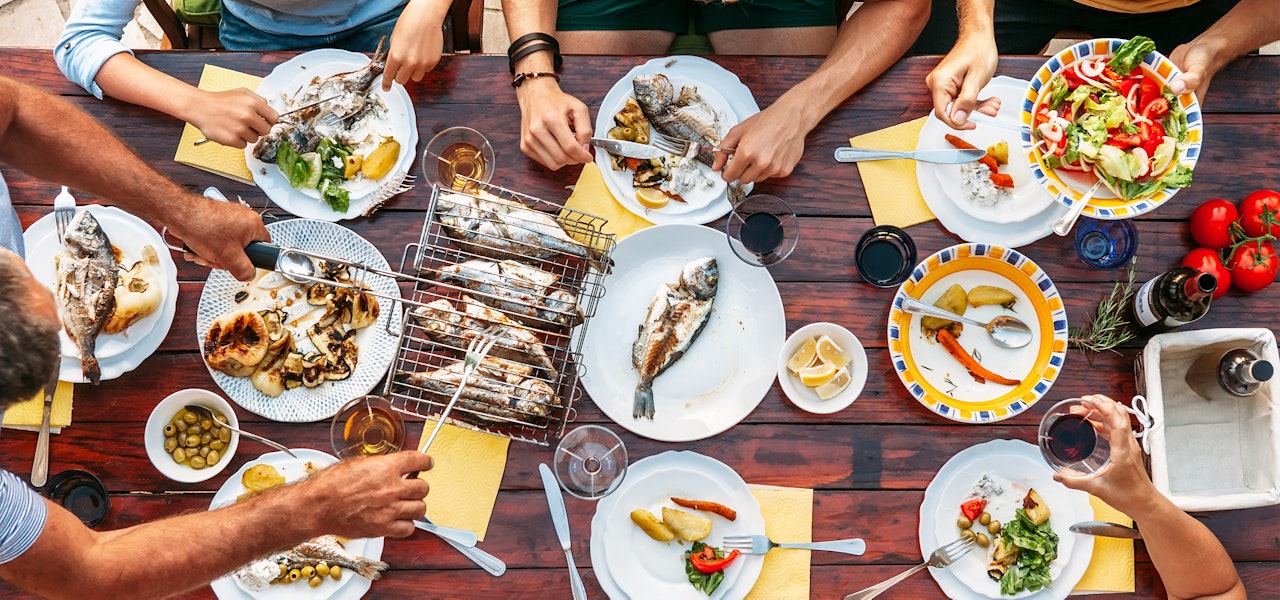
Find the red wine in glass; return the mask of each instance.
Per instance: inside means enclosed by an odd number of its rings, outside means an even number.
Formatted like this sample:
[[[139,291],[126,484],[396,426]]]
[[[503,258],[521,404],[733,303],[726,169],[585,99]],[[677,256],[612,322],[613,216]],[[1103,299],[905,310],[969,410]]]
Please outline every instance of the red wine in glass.
[[[1091,423],[1082,416],[1074,415],[1064,415],[1057,419],[1049,428],[1047,442],[1051,453],[1059,459],[1065,462],[1074,462],[1082,460],[1091,455],[1096,447],[1097,435]]]
[[[749,215],[745,218],[738,235],[741,242],[749,251],[760,255],[769,254],[778,248],[782,243],[784,236],[784,231],[781,226],[781,220],[773,214],[766,212],[758,212]]]
[[[1056,470],[1065,474],[1075,476],[1084,476],[1098,472],[1110,462],[1110,446],[1108,440],[1097,433],[1094,423],[1088,419],[1094,414],[1091,407],[1083,404],[1080,399],[1062,400],[1049,409],[1039,425],[1038,440],[1042,455],[1046,462]]]

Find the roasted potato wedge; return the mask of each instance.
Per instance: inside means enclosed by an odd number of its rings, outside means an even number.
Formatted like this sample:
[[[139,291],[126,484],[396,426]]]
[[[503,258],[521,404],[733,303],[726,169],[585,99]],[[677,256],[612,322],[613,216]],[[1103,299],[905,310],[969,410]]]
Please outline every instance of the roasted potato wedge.
[[[635,509],[630,514],[631,520],[653,539],[660,542],[670,542],[675,538],[675,534],[672,529],[647,510],[643,509]]]
[[[705,517],[676,509],[662,508],[663,522],[675,535],[684,540],[692,542],[703,540],[709,535],[712,529],[712,521]]]
[[[967,307],[967,295],[963,287],[958,284],[953,284],[935,301],[933,305],[958,315],[963,316]],[[921,322],[922,331],[927,335],[933,335],[938,329],[948,328],[954,337],[959,338],[963,329],[963,325],[955,321],[934,317],[922,317]]]
[[[1009,145],[1007,141],[1001,141],[996,144],[990,146],[986,149],[989,156],[995,159],[998,165],[1003,165],[1008,164],[1009,150]]]
[[[260,464],[249,468],[242,476],[242,485],[248,490],[252,492],[262,492],[285,483],[285,479],[274,466],[267,464]]]
[[[1011,292],[1003,288],[992,286],[977,286],[969,291],[967,297],[968,304],[973,307],[988,305],[1000,305],[1011,309],[1016,301],[1016,296]]]
[[[1023,506],[1027,515],[1037,526],[1042,525],[1048,521],[1050,517],[1050,510],[1036,491],[1032,488],[1023,500]]]

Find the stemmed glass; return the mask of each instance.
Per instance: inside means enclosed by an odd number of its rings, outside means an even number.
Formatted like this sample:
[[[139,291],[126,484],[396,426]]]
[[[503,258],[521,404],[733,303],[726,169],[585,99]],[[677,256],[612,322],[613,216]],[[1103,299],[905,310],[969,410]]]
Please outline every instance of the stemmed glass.
[[[778,263],[787,258],[797,245],[799,230],[798,220],[794,212],[786,202],[774,195],[756,194],[746,198],[731,210],[726,226],[726,233],[733,252],[746,263],[756,266],[767,266]]]
[[[1108,440],[1097,433],[1094,421],[1089,420],[1094,411],[1084,406],[1078,397],[1057,402],[1044,416],[1039,427],[1038,436],[1039,444],[1043,457],[1056,471],[1072,476],[1086,476],[1097,472],[1110,463],[1110,446]]]
[[[388,454],[399,451],[405,442],[405,432],[404,421],[388,400],[379,396],[368,395],[350,401],[334,415],[331,425],[331,441],[335,454],[340,458],[349,458],[362,455],[375,455]]]
[[[562,488],[575,497],[588,500],[596,500],[613,492],[622,483],[628,464],[628,455],[622,440],[609,429],[594,425],[583,425],[565,435],[556,449],[553,463],[556,477]]]
[[[431,184],[458,190],[469,191],[477,185],[487,183],[492,179],[496,157],[492,146],[485,136],[476,130],[466,127],[451,127],[436,134],[427,144],[422,159],[423,177]]]

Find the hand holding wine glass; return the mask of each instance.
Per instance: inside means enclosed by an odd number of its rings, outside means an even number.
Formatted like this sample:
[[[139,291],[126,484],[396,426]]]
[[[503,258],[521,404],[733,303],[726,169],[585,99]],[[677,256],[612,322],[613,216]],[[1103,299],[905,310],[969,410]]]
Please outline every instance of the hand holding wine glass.
[[[1143,461],[1143,452],[1132,432],[1129,413],[1120,403],[1104,395],[1090,395],[1081,398],[1079,406],[1093,412],[1087,419],[1092,423],[1100,441],[1105,440],[1110,444],[1110,463],[1097,472],[1086,476],[1077,477],[1057,472],[1053,478],[1068,487],[1090,493],[1120,511],[1130,515],[1144,514],[1141,507],[1159,494],[1146,472]]]

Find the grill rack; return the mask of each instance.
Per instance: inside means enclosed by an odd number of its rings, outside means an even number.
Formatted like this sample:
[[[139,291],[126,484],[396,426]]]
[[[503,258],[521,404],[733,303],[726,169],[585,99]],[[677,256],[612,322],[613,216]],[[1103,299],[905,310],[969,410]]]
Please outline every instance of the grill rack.
[[[414,288],[405,301],[406,309],[399,337],[398,350],[383,392],[397,412],[427,418],[440,414],[449,397],[406,381],[396,375],[439,369],[461,360],[469,339],[451,336],[446,340],[431,340],[427,327],[439,320],[421,319],[409,313],[415,308],[446,299],[458,313],[464,312],[463,295],[476,299],[496,296],[464,288],[461,281],[441,282],[427,278],[433,271],[475,259],[499,262],[504,259],[481,256],[450,239],[438,218],[442,193],[483,200],[485,193],[553,217],[570,235],[590,248],[599,249],[601,254],[595,261],[559,253],[543,259],[524,254],[518,261],[559,276],[559,280],[549,288],[563,290],[576,295],[583,322],[574,328],[546,328],[549,322],[531,318],[522,326],[511,311],[485,306],[488,311],[499,313],[517,322],[509,327],[533,334],[540,340],[555,374],[539,369],[530,377],[548,385],[560,399],[560,405],[542,405],[546,414],[513,408],[500,415],[467,403],[465,393],[451,413],[450,420],[479,431],[545,446],[560,438],[576,413],[572,407],[582,394],[578,381],[585,369],[581,360],[581,348],[588,325],[605,290],[603,283],[611,264],[609,257],[615,245],[614,235],[603,233],[604,219],[491,184],[470,180],[464,192],[433,187],[420,241],[406,246],[400,269],[412,268]],[[491,369],[493,376],[512,376],[511,369]],[[505,285],[507,291],[523,291],[516,285]],[[474,385],[479,372],[469,379],[468,390]],[[501,342],[491,356],[502,348]],[[564,311],[552,312],[563,317]]]

